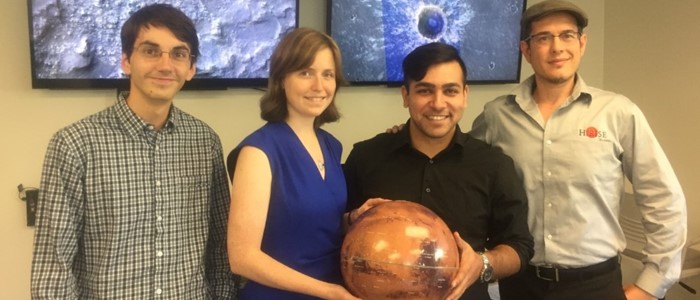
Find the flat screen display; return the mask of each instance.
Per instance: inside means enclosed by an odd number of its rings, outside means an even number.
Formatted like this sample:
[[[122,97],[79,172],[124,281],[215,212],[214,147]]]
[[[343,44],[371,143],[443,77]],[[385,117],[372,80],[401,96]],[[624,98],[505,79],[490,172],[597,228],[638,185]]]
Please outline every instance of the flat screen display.
[[[521,56],[519,51],[520,19],[526,4],[526,0],[429,0],[421,1],[399,0],[332,0],[328,12],[330,33],[342,50],[344,71],[349,81],[356,84],[379,84],[398,85],[403,81],[403,75],[401,65],[404,57],[417,46],[433,42],[441,42],[449,44],[457,48],[468,68],[468,80],[469,84],[514,83],[519,82]]]
[[[32,77],[32,88],[72,89],[77,88],[128,88],[128,82],[120,67],[121,49],[120,34],[121,26],[132,13],[146,5],[156,3],[168,3],[180,9],[194,21],[198,32],[201,54],[197,59],[197,71],[194,79],[184,86],[188,89],[224,89],[230,87],[264,87],[267,81],[270,57],[279,40],[289,31],[298,26],[298,0],[265,0],[247,1],[215,0],[111,0],[107,1],[87,0],[28,0]]]

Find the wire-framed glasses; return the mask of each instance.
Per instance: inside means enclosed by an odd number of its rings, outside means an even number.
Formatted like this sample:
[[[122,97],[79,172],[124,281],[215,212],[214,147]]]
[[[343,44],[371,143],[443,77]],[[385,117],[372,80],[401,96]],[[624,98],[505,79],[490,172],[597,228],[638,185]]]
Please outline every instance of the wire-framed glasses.
[[[556,35],[549,32],[545,32],[531,35],[527,38],[526,37],[526,41],[532,41],[535,45],[540,46],[544,46],[548,45],[552,43],[555,37],[560,39],[559,40],[564,43],[571,43],[578,40],[582,34],[576,31],[568,30],[569,31],[564,31]]]
[[[194,57],[194,55],[191,55],[189,49],[182,47],[178,47],[174,48],[169,51],[164,51],[159,47],[154,45],[146,44],[142,44],[137,47],[136,51],[145,58],[152,61],[158,60],[162,57],[163,53],[167,53],[172,61],[180,63],[189,63]]]

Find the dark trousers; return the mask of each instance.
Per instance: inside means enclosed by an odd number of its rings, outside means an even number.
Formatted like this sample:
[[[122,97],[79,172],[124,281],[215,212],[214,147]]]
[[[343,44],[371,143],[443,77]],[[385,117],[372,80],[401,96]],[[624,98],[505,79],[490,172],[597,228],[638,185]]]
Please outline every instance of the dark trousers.
[[[538,271],[534,266],[530,266],[522,273],[503,279],[499,280],[500,295],[502,300],[589,300],[593,299],[622,300],[626,299],[623,291],[621,270],[618,258],[613,258],[612,264],[609,260],[608,265],[602,270],[596,270],[592,272],[584,267],[582,273],[576,273],[576,270],[567,270],[567,276],[562,276],[559,281],[551,280],[553,276],[543,279],[538,276]],[[546,273],[540,272],[540,276]]]

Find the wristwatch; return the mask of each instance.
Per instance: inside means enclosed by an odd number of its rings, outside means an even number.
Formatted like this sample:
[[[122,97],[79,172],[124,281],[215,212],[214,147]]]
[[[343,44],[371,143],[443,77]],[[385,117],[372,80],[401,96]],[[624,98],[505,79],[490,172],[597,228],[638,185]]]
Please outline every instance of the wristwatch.
[[[477,252],[481,257],[483,262],[483,266],[482,270],[480,274],[480,282],[484,283],[488,283],[492,281],[493,277],[493,268],[487,256],[482,252]]]

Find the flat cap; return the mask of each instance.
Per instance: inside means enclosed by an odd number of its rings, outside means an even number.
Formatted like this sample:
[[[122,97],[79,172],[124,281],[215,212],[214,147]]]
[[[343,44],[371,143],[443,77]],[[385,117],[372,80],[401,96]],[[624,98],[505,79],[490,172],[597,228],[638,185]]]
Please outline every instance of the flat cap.
[[[588,19],[586,13],[576,5],[568,1],[556,0],[545,0],[529,7],[524,13],[521,20],[521,29],[530,28],[532,22],[553,13],[562,12],[568,13],[575,18],[579,27],[584,28],[588,25]]]

